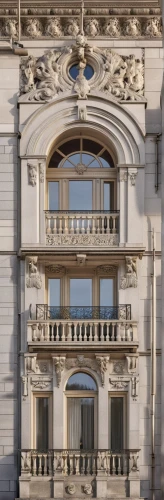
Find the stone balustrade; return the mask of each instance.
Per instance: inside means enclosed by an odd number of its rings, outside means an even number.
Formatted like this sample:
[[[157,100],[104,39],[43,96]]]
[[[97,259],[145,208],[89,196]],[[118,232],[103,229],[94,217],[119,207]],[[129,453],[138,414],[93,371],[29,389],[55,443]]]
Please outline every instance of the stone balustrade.
[[[29,320],[27,323],[27,342],[40,342],[47,343],[45,342],[66,344],[70,343],[73,345],[81,343],[88,343],[92,344],[104,342],[125,342],[129,343],[138,342],[137,326],[137,322],[129,320],[95,320],[91,319],[87,320],[67,320],[62,319],[58,320]]]
[[[21,450],[21,475],[31,474],[34,477],[38,476],[42,477],[49,476],[53,476],[61,474],[62,476],[83,475],[98,475],[100,472],[108,476],[126,476],[130,474],[130,472],[138,472],[138,466],[139,450],[125,450],[117,452],[109,450],[49,450],[44,452],[35,450]]]
[[[119,211],[111,212],[103,212],[99,211],[85,212],[86,211],[81,212],[57,211],[59,212],[45,211],[46,243],[48,245],[60,246],[65,245],[84,245],[82,244],[91,245],[118,245],[119,223]]]

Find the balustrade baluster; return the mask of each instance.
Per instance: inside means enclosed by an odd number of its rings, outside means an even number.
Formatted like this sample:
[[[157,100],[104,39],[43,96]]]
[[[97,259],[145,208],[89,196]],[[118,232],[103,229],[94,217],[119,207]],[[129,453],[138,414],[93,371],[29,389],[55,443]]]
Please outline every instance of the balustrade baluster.
[[[74,229],[74,216],[73,213],[70,217],[71,222],[70,233],[70,234],[74,234],[75,230]]]
[[[62,234],[62,227],[63,217],[61,216],[58,217],[59,223],[58,234]]]
[[[110,215],[108,215],[106,216],[107,224],[106,233],[109,234],[110,232]]]
[[[101,322],[100,327],[100,333],[101,331],[100,336],[100,341],[104,341],[105,340],[104,333],[104,323]]]
[[[64,216],[64,231],[63,229],[64,234],[68,234],[69,230],[68,229],[68,224],[69,220],[68,222],[68,216]]]
[[[80,217],[76,216],[76,231],[75,229],[76,234],[79,234],[80,230],[80,225],[79,224],[80,220],[79,222],[79,218]]]
[[[45,341],[49,341],[49,336],[50,338],[49,333],[49,324],[48,323],[44,325],[44,339]]]
[[[37,325],[35,324],[33,325],[32,326],[32,341],[37,341]]]
[[[117,323],[116,328],[116,339],[119,343],[121,340],[120,325],[121,327],[120,323]]]
[[[78,338],[77,340],[77,323],[74,323],[74,342],[77,342]]]
[[[127,455],[124,454],[123,457],[123,475],[127,475]]]
[[[110,476],[110,458],[111,456],[109,452],[107,452],[106,463],[106,471],[108,476]]]
[[[97,234],[100,234],[100,218],[98,215],[96,220],[97,224],[97,231],[96,229]]]
[[[32,472],[33,476],[36,476],[37,474],[37,456],[34,452],[34,454],[32,454],[32,458],[33,462]]]
[[[126,339],[126,326],[124,322],[123,324],[122,322],[120,331],[121,337],[121,339],[119,340],[125,341]]]
[[[49,476],[52,476],[53,470],[53,460],[52,453],[50,452],[48,452],[48,472]]]
[[[56,216],[53,216],[52,221],[53,219],[53,224],[52,233],[55,234],[57,233],[57,220]]]
[[[112,330],[111,341],[114,342],[115,340],[115,327],[116,329],[116,341],[117,339],[117,325],[114,324],[116,323],[112,323]]]
[[[68,475],[68,471],[67,458],[67,453],[63,453],[63,473],[66,477]]]
[[[81,454],[81,475],[84,475],[85,473],[85,455],[83,454]]]
[[[86,343],[87,339],[87,325],[88,324],[84,323],[84,340]]]
[[[47,215],[46,222],[46,227],[47,225],[46,230],[46,234],[51,234],[51,217],[48,217]]]
[[[87,454],[86,457],[86,475],[89,475],[90,473],[90,466],[91,456]]]
[[[106,340],[108,340],[109,342],[110,338],[109,325],[108,321],[106,324]]]
[[[76,454],[75,457],[75,473],[76,475],[80,475],[80,454]]]
[[[74,471],[74,455],[73,454],[69,454],[70,469],[70,475],[73,475]]]
[[[43,454],[43,475],[46,476],[47,476],[47,454]]]
[[[92,333],[92,323],[90,323],[88,324],[89,332],[88,341],[91,342],[94,340]]]
[[[60,340],[59,333],[59,324],[60,323],[56,322],[56,341],[59,341]]]
[[[91,471],[94,476],[96,473],[96,457],[94,454],[92,457],[92,471]]]
[[[95,218],[92,214],[92,231],[91,229],[92,234],[95,234],[96,233],[95,222]]]
[[[67,340],[68,342],[72,341],[72,323],[68,323],[68,335]]]
[[[81,342],[83,340],[82,335],[82,323],[79,323],[79,342]]]
[[[90,221],[89,217],[90,216],[86,217],[87,224],[86,233],[89,234],[90,234]]]
[[[116,232],[116,216],[112,215],[112,233],[115,234]]]
[[[38,476],[42,476],[42,454],[39,454],[38,452],[38,462],[39,460],[38,469]]]
[[[61,341],[64,342],[65,340],[65,327],[64,323],[60,323],[61,333]]]
[[[112,453],[112,475],[115,475],[116,473],[116,455],[113,455]]]
[[[121,474],[121,455],[117,455],[118,464],[117,473],[118,471],[118,476],[122,475]]]
[[[104,234],[105,230],[104,231],[105,220],[105,216],[102,215],[101,218],[101,234]]]
[[[97,342],[98,342],[99,338],[98,337],[98,323],[94,323],[94,341]]]
[[[43,342],[44,340],[43,326],[44,325],[40,324],[38,326],[38,333],[39,341]]]
[[[131,340],[131,334],[130,325],[128,324],[125,325],[126,333],[126,340],[130,342]]]
[[[86,217],[82,216],[82,220],[81,233],[84,234],[85,234],[85,218]]]

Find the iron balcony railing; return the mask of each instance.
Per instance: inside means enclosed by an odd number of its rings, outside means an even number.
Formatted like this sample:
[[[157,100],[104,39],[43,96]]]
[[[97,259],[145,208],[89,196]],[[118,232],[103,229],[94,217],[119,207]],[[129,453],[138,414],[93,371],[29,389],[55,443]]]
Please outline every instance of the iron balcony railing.
[[[50,306],[46,304],[36,304],[36,319],[39,320],[100,320],[131,320],[131,304],[125,304],[117,306],[92,306],[94,307],[86,306]]]
[[[114,451],[110,450],[72,450],[64,449],[62,450],[21,450],[21,475],[30,474],[35,477],[40,476],[54,476],[59,473],[65,476],[80,475],[97,475],[101,471],[107,476],[126,476],[133,472],[133,476],[139,470],[138,466],[139,450],[135,449],[129,450],[118,450]]]

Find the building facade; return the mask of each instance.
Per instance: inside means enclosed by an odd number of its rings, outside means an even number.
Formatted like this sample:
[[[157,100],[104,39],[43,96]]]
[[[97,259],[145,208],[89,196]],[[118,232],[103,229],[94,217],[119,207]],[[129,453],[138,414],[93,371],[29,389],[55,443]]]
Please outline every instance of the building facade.
[[[161,382],[163,373],[161,363],[162,306],[161,269],[161,137],[162,131],[161,92],[163,75],[162,20],[159,2],[119,1],[81,2],[23,0],[19,2],[0,3],[0,283],[0,500],[28,499],[111,498],[162,498],[163,472],[161,448],[162,438]]]

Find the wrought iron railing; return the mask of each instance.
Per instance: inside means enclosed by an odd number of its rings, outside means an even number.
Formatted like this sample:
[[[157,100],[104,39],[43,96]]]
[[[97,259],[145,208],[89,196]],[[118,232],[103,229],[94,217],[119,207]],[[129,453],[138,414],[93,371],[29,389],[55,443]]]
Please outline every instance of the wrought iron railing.
[[[94,307],[86,306],[50,306],[46,304],[36,304],[36,320],[61,320],[59,319],[67,320],[131,320],[131,304],[125,304],[117,306],[92,306]]]
[[[21,475],[29,473],[33,476],[54,476],[59,473],[66,476],[79,475],[97,475],[98,471],[104,472],[106,476],[126,476],[133,470],[133,474],[139,470],[138,467],[139,450],[136,449],[132,450],[70,450],[66,449],[60,450],[50,450],[45,451],[41,450],[21,450]]]

